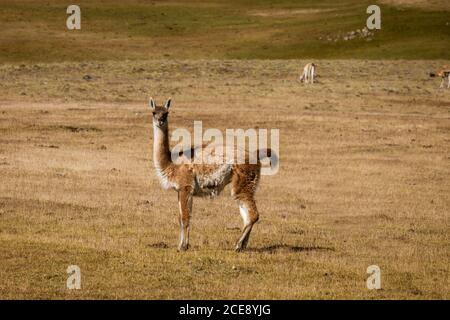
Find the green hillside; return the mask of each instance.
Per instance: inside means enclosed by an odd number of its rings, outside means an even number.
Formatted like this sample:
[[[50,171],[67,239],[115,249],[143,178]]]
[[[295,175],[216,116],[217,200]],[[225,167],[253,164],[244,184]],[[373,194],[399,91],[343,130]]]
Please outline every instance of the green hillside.
[[[81,9],[81,30],[66,30],[67,1],[5,0],[1,3],[0,18],[0,62],[37,62],[171,58],[182,59],[210,58],[215,59],[285,59],[304,58],[419,59],[449,59],[450,13],[447,5],[424,7],[401,7],[392,5],[395,1],[381,3],[382,29],[369,37],[344,40],[346,33],[364,28],[368,15],[365,8],[376,1],[353,0],[335,1],[239,1],[235,0],[197,1],[147,1],[139,0],[121,1],[81,0],[77,2]]]

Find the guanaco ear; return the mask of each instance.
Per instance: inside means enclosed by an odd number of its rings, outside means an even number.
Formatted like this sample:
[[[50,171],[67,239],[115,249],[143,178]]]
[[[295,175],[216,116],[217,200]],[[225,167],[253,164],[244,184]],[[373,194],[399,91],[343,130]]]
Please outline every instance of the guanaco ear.
[[[171,104],[171,98],[169,98],[166,102],[164,106],[166,109],[169,109]]]
[[[153,109],[157,108],[156,107],[156,104],[152,97],[150,97],[149,102],[149,106]]]

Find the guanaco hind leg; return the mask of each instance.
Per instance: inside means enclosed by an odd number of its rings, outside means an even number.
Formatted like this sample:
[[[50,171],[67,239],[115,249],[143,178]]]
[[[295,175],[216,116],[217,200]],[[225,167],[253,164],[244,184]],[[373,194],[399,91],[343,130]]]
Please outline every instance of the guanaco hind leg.
[[[246,248],[247,246],[250,235],[253,225],[257,222],[259,218],[259,214],[256,205],[255,201],[252,199],[247,199],[245,200],[240,200],[239,205],[240,213],[244,223],[242,234],[236,245],[235,250],[240,251]]]

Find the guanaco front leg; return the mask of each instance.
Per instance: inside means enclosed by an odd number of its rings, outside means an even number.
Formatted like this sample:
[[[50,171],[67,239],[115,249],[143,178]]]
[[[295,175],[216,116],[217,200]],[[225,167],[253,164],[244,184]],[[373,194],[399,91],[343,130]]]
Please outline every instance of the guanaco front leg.
[[[180,214],[179,218],[180,228],[180,242],[178,248],[179,251],[186,251],[189,247],[189,241],[190,219],[192,211],[192,200],[193,196],[192,191],[190,187],[185,187],[178,191],[178,199]]]

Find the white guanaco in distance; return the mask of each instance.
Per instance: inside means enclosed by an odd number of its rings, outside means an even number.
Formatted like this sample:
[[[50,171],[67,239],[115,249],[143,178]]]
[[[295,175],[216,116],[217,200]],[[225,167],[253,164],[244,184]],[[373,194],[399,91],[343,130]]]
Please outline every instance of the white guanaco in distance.
[[[231,194],[237,201],[244,225],[242,233],[235,247],[237,252],[246,248],[253,225],[258,221],[259,215],[255,201],[255,194],[261,173],[261,160],[263,152],[257,151],[257,159],[256,164],[250,163],[248,151],[246,154],[244,163],[226,161],[216,162],[210,162],[206,161],[200,162],[195,161],[197,148],[191,148],[189,157],[186,156],[182,163],[173,163],[169,146],[169,128],[168,119],[171,102],[170,98],[163,106],[158,106],[151,97],[149,103],[153,116],[153,127],[154,135],[153,158],[157,176],[164,189],[174,189],[178,194],[180,233],[179,251],[188,250],[189,243],[190,218],[192,214],[192,202],[194,196],[218,196],[227,184],[231,184]],[[267,157],[271,157],[272,151],[268,148],[264,153]]]
[[[303,73],[300,78],[300,82],[309,83],[314,83],[314,80],[316,76],[316,65],[313,63],[310,63],[306,64],[303,70]]]

